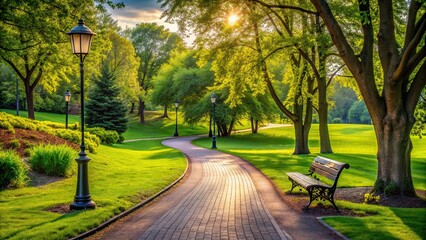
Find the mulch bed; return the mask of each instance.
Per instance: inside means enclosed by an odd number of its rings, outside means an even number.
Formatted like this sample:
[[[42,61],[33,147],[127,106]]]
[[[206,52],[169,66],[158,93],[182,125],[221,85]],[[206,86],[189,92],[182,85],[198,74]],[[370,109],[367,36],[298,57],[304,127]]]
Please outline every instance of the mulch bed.
[[[340,211],[341,212],[336,212],[332,205],[328,203],[324,205],[321,201],[314,201],[308,209],[304,209],[309,202],[309,196],[306,194],[298,193],[296,188],[291,195],[287,192],[282,194],[282,198],[294,209],[299,212],[315,216],[329,216],[333,215],[352,216],[366,216],[367,214],[352,211],[338,206]],[[396,196],[388,196],[380,195],[380,201],[377,203],[367,203],[383,206],[402,208],[426,208],[426,191],[420,190],[416,190],[417,197]],[[364,194],[370,191],[372,187],[358,187],[356,188],[340,188],[336,190],[334,198],[335,200],[343,200],[356,203],[364,203]]]
[[[59,145],[64,144],[69,146],[75,149],[78,149],[79,145],[68,141],[59,137],[42,132],[37,131],[33,130],[30,130],[15,128],[15,134],[10,133],[4,129],[0,129],[0,145],[2,145],[3,149],[13,149],[13,148],[10,142],[16,139],[20,142],[20,146],[14,150],[22,157],[27,155],[26,151],[29,147],[43,143],[44,144],[48,144]]]

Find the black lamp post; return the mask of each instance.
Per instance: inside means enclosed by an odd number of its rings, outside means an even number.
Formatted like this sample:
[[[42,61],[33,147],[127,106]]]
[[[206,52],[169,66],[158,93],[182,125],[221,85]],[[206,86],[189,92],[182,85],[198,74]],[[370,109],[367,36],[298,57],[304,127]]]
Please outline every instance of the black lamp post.
[[[212,123],[212,114],[210,111],[209,118],[209,130],[208,137],[212,137],[212,131],[211,127]]]
[[[216,146],[216,142],[215,127],[216,123],[215,114],[216,98],[216,94],[214,92],[211,97],[211,100],[213,108],[213,128],[212,143],[212,147],[210,148],[214,149],[218,148]]]
[[[177,120],[178,116],[178,110],[179,102],[177,98],[174,103],[175,106],[176,116],[175,131],[174,136],[179,136],[178,131],[177,121],[179,120]]]
[[[67,130],[68,127],[68,117],[69,107],[69,103],[71,95],[70,91],[69,90],[68,88],[64,96],[64,97],[66,104],[66,109],[65,111],[66,117],[65,126]]]
[[[80,147],[81,151],[78,158],[76,160],[78,164],[78,177],[77,181],[76,194],[74,198],[74,202],[70,205],[70,209],[75,210],[88,209],[92,209],[96,207],[96,203],[92,201],[91,196],[89,191],[88,176],[88,163],[91,159],[87,155],[85,152],[84,135],[84,67],[83,63],[85,58],[89,52],[91,44],[92,38],[95,34],[89,28],[84,25],[84,21],[81,18],[78,22],[78,25],[71,29],[71,31],[67,34],[71,37],[72,50],[75,55],[79,56],[80,60],[80,85],[81,107],[81,143]]]
[[[16,115],[19,116],[19,89],[18,78],[16,78]]]

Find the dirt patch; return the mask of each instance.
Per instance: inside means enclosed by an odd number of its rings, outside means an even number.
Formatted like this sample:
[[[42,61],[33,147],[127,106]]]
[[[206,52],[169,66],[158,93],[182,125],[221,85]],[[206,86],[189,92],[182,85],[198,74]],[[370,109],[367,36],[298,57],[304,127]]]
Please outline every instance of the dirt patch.
[[[71,212],[74,211],[70,209],[70,205],[68,204],[61,204],[59,205],[53,206],[46,209],[46,211],[48,211],[60,214],[66,214]]]
[[[40,143],[47,144],[59,145],[63,144],[67,145],[75,149],[79,149],[79,145],[68,141],[59,137],[42,132],[37,131],[33,130],[30,130],[15,128],[15,134],[10,133],[5,129],[0,129],[0,146],[5,150],[9,149],[14,150],[22,157],[27,156],[27,149],[28,149],[35,145],[42,144]],[[16,140],[20,141],[19,142],[19,146],[15,147],[17,146],[12,142]]]
[[[297,211],[303,212],[315,216],[328,216],[333,215],[356,216],[364,216],[368,215],[367,213],[357,212],[339,207],[340,212],[336,212],[334,208],[331,204],[323,204],[323,201],[314,201],[308,209],[304,209],[309,202],[309,198],[308,194],[298,193],[296,188],[291,195],[287,192],[282,194],[283,199],[294,209]],[[388,197],[380,194],[380,201],[377,203],[367,203],[383,206],[402,208],[426,208],[426,191],[417,190],[417,197],[395,196]],[[334,198],[336,200],[342,200],[357,203],[364,203],[364,194],[370,191],[372,187],[359,187],[357,188],[341,188],[336,190]]]

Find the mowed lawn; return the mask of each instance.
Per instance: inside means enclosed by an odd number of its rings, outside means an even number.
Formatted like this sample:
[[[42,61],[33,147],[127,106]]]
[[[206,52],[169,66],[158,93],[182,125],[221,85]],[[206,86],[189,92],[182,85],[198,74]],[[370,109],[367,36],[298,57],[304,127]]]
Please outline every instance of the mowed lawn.
[[[61,206],[66,209],[73,201],[76,189],[77,175],[56,182],[36,187],[27,187],[0,191],[0,239],[66,239],[88,230],[104,222],[113,216],[133,206],[163,189],[181,176],[185,171],[187,164],[186,158],[181,152],[161,145],[161,140],[149,140],[124,143],[111,146],[101,145],[97,150],[97,154],[87,154],[92,159],[89,163],[89,184],[91,196],[98,206],[95,210],[81,211],[62,214],[49,211],[50,208]],[[46,113],[36,113],[36,119],[63,122],[65,115]],[[133,133],[131,129],[128,134],[135,136],[157,137],[146,132],[142,133]],[[166,136],[168,133],[158,129],[157,133]],[[79,154],[76,150],[76,159]],[[27,112],[21,112],[22,116]]]
[[[319,154],[319,140],[318,125],[313,125],[310,136],[309,144],[311,155],[292,155],[294,148],[294,127],[285,127],[261,130],[258,134],[240,133],[228,138],[221,137],[217,139],[218,150],[226,152],[242,157],[253,164],[272,180],[284,192],[288,192],[292,186],[285,174],[290,171],[307,172],[310,164],[315,156],[320,155],[350,164],[350,168],[343,171],[339,181],[338,187],[350,187],[373,186],[377,172],[377,162],[376,157],[377,147],[373,127],[368,125],[330,124],[330,133],[334,154]],[[367,204],[358,204],[342,201],[336,201],[339,207],[347,208],[360,213],[368,213],[368,217],[331,217],[325,218],[326,222],[351,239],[426,239],[426,208],[393,208]],[[416,137],[412,137],[414,148],[412,154],[412,173],[415,189],[426,190],[426,139],[420,139]],[[211,148],[211,139],[205,139],[194,140],[195,145]]]

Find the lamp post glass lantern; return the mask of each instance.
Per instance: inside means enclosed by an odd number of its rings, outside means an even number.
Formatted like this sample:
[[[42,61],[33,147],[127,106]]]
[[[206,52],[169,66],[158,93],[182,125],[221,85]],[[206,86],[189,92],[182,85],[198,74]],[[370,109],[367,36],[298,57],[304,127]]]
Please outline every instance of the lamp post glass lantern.
[[[81,115],[81,141],[79,157],[76,159],[78,166],[78,171],[76,193],[74,198],[74,202],[70,205],[70,209],[75,210],[88,209],[92,209],[96,207],[95,201],[93,202],[89,191],[88,176],[88,162],[91,160],[85,152],[84,133],[84,66],[83,62],[90,50],[92,37],[96,34],[84,25],[84,21],[80,19],[77,26],[73,27],[69,33],[66,33],[70,36],[73,54],[77,55],[80,60],[80,79]]]
[[[178,110],[179,102],[177,98],[174,103],[175,106],[176,116],[175,131],[174,136],[179,136],[178,131],[177,121],[178,115]]]
[[[65,126],[67,130],[68,127],[68,117],[69,107],[69,103],[71,95],[70,91],[69,90],[68,88],[67,91],[65,93],[64,97],[66,104],[66,109],[65,111],[66,117]]]
[[[216,141],[215,128],[216,124],[215,113],[216,99],[216,95],[214,92],[211,97],[211,101],[213,108],[213,128],[212,143],[212,147],[210,148],[214,149],[218,148],[216,146]]]

